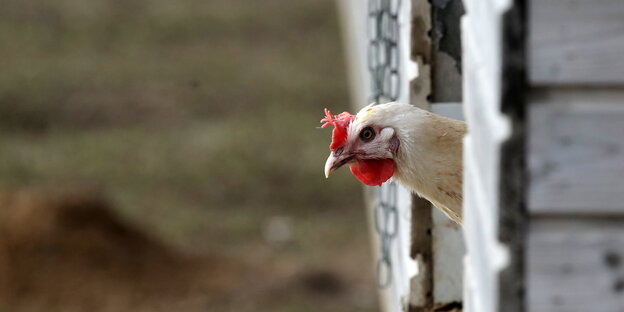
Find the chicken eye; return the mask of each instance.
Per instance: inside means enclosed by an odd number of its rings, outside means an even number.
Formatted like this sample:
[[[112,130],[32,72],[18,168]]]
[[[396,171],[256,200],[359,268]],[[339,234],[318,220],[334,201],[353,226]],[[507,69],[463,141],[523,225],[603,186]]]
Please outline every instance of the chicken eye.
[[[360,137],[362,141],[367,142],[371,141],[375,136],[375,131],[370,127],[366,127],[368,128],[364,128],[360,133]]]

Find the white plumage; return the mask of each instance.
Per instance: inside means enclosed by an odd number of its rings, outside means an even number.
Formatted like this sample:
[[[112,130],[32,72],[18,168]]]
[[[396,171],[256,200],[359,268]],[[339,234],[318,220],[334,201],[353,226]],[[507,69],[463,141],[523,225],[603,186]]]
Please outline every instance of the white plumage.
[[[356,116],[351,119],[346,129],[347,136],[342,145],[333,149],[325,167],[326,175],[344,164],[349,164],[353,172],[362,182],[373,185],[379,182],[366,180],[377,174],[375,165],[383,166],[382,161],[392,160],[393,168],[392,177],[433,204],[456,222],[461,223],[462,217],[462,139],[467,130],[464,122],[443,117],[408,104],[389,103],[364,107]],[[365,129],[373,129],[375,136],[370,140],[364,140],[362,136]],[[372,173],[362,178],[362,171]],[[386,172],[389,168],[381,168],[379,172]]]

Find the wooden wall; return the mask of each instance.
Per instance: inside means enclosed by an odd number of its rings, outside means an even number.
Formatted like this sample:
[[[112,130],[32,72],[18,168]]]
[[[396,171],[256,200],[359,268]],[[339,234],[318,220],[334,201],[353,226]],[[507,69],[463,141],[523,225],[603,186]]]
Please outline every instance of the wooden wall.
[[[575,1],[571,0],[531,0],[529,6],[529,98],[528,105],[529,121],[527,129],[530,185],[528,193],[528,232],[526,251],[526,302],[528,311],[624,311],[624,8],[624,0]]]

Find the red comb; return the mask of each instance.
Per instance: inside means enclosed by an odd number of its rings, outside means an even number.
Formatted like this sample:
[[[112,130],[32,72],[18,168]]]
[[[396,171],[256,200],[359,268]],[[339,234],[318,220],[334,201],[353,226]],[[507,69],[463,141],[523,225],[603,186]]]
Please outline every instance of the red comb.
[[[326,117],[319,121],[324,124],[321,127],[323,128],[329,125],[333,125],[334,127],[332,134],[332,141],[330,145],[330,150],[334,150],[339,147],[343,145],[347,138],[347,129],[350,123],[354,118],[355,116],[347,112],[344,112],[338,115],[332,115],[330,111],[325,107],[325,113]]]

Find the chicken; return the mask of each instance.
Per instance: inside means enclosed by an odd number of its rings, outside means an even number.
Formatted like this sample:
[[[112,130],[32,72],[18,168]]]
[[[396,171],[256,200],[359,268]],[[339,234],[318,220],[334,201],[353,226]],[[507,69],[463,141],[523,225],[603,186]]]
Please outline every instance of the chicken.
[[[355,117],[347,112],[334,116],[325,108],[326,117],[321,120],[322,126],[334,125],[330,147],[331,152],[326,162],[324,170],[326,178],[334,171],[347,163],[353,175],[364,184],[373,186],[380,185],[392,177],[405,186],[426,199],[457,223],[462,222],[462,139],[466,133],[467,128],[464,122],[443,117],[410,105],[392,102],[385,104],[365,106]]]

